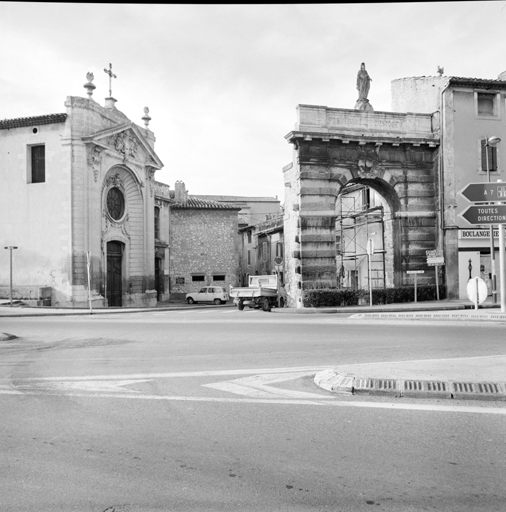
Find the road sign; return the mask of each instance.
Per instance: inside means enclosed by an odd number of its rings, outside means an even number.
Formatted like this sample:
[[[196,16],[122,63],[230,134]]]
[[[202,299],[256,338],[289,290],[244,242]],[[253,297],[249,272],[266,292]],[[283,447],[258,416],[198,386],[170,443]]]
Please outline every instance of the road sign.
[[[481,304],[486,300],[488,292],[486,282],[480,278],[477,277],[469,279],[466,290],[469,300],[475,304],[476,310],[479,303]]]
[[[367,242],[367,246],[366,251],[369,256],[373,255],[374,253],[374,240],[371,238],[369,238]]]
[[[479,183],[470,183],[459,192],[462,195],[467,199],[472,202],[506,201],[506,183],[496,182],[487,183],[481,182]]]
[[[282,265],[283,261],[284,260],[280,257],[275,257],[274,259],[275,265],[279,265],[278,266]]]
[[[408,269],[407,274],[423,274],[424,272],[424,270],[409,270]]]
[[[497,204],[495,205],[474,205],[470,206],[459,215],[471,224],[506,224],[506,204]]]
[[[444,257],[442,252],[437,250],[426,250],[427,264],[429,266],[435,266],[444,265]]]

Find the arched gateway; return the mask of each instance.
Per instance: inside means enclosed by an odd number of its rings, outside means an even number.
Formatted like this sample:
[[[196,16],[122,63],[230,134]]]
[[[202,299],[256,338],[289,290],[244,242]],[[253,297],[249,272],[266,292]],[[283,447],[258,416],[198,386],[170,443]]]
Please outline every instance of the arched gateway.
[[[285,182],[285,212],[286,282],[290,307],[302,307],[302,290],[315,287],[336,287],[338,283],[336,256],[336,202],[344,187],[352,183],[365,185],[379,193],[387,206],[384,214],[385,234],[384,246],[387,275],[385,285],[399,286],[411,283],[411,277],[406,271],[421,268],[426,269],[421,282],[434,282],[433,270],[426,267],[426,251],[439,247],[438,170],[436,154],[440,139],[432,114],[372,112],[302,105],[297,108],[298,118],[295,129],[285,137],[294,147],[292,163],[284,168]]]

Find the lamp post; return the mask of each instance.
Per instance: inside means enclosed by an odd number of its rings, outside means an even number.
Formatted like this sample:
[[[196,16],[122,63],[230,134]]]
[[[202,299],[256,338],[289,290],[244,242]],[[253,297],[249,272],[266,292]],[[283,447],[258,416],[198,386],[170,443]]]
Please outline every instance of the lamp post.
[[[6,246],[8,247],[4,247],[4,249],[9,249],[10,253],[10,307],[12,307],[12,251],[18,248],[19,247],[13,246]]]
[[[496,277],[495,258],[494,235],[494,225],[490,225],[490,241],[491,263],[492,292],[492,298],[495,305],[497,302],[497,288]],[[487,181],[490,182],[489,154],[488,147],[496,147],[501,141],[500,137],[494,136],[490,136],[486,141],[484,147],[485,147],[486,161],[487,177]],[[499,229],[502,227],[498,225]]]

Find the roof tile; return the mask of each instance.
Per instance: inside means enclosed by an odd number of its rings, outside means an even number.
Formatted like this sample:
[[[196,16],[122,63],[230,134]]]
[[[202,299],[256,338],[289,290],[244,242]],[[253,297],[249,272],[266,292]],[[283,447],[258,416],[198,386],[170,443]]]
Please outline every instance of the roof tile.
[[[62,123],[66,121],[67,115],[66,113],[62,113],[58,114],[51,114],[47,115],[30,117],[11,119],[0,120],[0,129],[8,129],[31,126],[58,123]]]

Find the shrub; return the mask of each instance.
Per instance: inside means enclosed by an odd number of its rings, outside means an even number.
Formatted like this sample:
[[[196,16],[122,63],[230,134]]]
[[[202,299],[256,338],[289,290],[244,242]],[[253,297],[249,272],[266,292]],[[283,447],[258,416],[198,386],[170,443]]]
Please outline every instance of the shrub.
[[[369,290],[365,289],[348,289],[326,288],[324,289],[308,289],[303,291],[303,303],[304,307],[335,307],[352,306],[357,305],[361,302],[369,303]],[[414,287],[402,287],[398,288],[380,288],[372,290],[372,299],[373,305],[412,302],[414,301]],[[437,300],[436,285],[423,285],[417,287],[417,301]],[[439,286],[440,299],[446,298],[446,288],[443,284]]]

